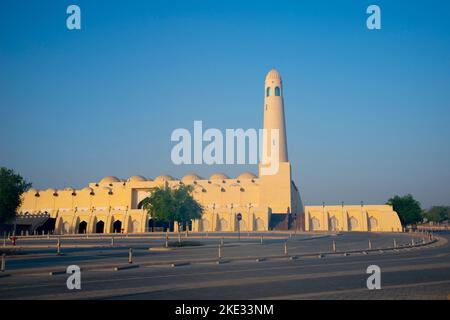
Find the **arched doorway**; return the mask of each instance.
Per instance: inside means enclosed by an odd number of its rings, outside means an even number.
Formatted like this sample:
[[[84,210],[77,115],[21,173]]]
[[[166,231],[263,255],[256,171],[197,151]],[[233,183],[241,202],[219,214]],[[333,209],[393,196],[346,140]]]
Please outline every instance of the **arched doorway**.
[[[132,225],[132,233],[136,233],[140,232],[140,224],[137,220],[133,220]]]
[[[349,220],[349,231],[353,231],[357,230],[358,226],[359,226],[358,221],[355,217],[351,217]]]
[[[320,230],[320,221],[315,217],[314,216],[311,220],[310,227],[310,231],[316,231]]]
[[[337,231],[339,226],[338,219],[334,216],[330,218],[329,223],[329,231]]]
[[[78,233],[81,234],[85,234],[87,229],[87,222],[85,221],[83,221],[79,223],[78,229]]]
[[[255,221],[255,225],[256,231],[265,231],[264,221],[262,219],[258,218]]]
[[[370,231],[377,231],[378,227],[378,222],[376,218],[372,217],[369,218],[368,229]]]
[[[66,222],[63,223],[62,228],[62,234],[69,234],[70,232],[70,223],[66,221]]]
[[[101,220],[97,222],[96,225],[96,233],[103,233],[104,231],[104,222]]]
[[[209,220],[206,219],[202,219],[201,222],[201,226],[200,231],[206,232],[210,231],[210,224]]]
[[[113,224],[113,233],[121,233],[122,231],[122,222],[120,220],[116,220]]]
[[[225,219],[221,219],[218,221],[217,230],[218,231],[228,231],[228,223]]]

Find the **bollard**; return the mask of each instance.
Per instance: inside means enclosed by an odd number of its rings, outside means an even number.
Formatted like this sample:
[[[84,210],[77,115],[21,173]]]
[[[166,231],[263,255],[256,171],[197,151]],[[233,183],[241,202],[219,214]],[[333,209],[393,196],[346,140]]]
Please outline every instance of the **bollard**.
[[[221,246],[225,245],[224,244],[224,237],[222,237],[221,240]]]
[[[129,248],[128,261],[129,264],[132,264],[133,262],[133,253],[132,248]]]
[[[263,235],[262,237],[261,235],[260,240],[261,246],[263,243]]]
[[[221,260],[222,258],[222,247],[223,246],[219,245],[218,250],[218,259]]]
[[[426,242],[426,240],[424,236],[422,239],[422,244],[425,244]]]
[[[182,234],[178,233],[178,243],[181,243],[181,235]]]
[[[6,236],[5,234],[3,241],[3,247],[6,247]]]
[[[5,272],[6,268],[6,254],[3,253],[2,256],[1,261],[1,265],[0,270],[1,272]]]
[[[335,254],[336,250],[336,244],[334,240],[333,239],[332,248],[332,249]]]
[[[415,242],[413,237],[411,240],[411,246],[415,246]]]
[[[50,239],[50,230],[47,234],[47,239]]]
[[[368,240],[368,249],[371,250],[372,249],[372,245],[371,240]]]
[[[57,255],[60,255],[61,253],[61,249],[60,251],[61,245],[60,239],[58,236],[57,245]]]
[[[168,248],[169,246],[169,242],[168,244],[169,238],[169,237],[166,233],[165,242],[165,247]]]
[[[114,236],[112,236],[111,239],[111,246],[114,247]]]
[[[396,239],[393,239],[393,244],[394,248],[397,248],[397,244]]]
[[[284,253],[287,257],[288,253],[288,242],[286,241],[284,245]]]

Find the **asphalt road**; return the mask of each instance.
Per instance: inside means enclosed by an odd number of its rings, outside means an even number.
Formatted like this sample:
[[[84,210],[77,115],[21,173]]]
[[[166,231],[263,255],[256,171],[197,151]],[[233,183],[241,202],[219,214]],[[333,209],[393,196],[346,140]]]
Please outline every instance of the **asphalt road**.
[[[316,252],[329,252],[334,240],[338,251],[366,249],[370,238],[373,248],[392,246],[394,237],[399,244],[410,241],[411,237],[405,234],[346,233],[338,236],[324,235],[299,235],[288,239],[289,255],[300,255],[300,259],[292,260],[281,258],[258,262],[252,259],[231,261],[219,265],[211,261],[184,266],[172,267],[165,265],[152,265],[152,262],[177,261],[192,261],[217,257],[219,238],[209,239],[196,239],[205,245],[197,247],[177,248],[170,251],[149,251],[148,247],[160,248],[163,243],[162,239],[129,238],[115,241],[115,248],[63,248],[65,256],[54,256],[54,248],[25,249],[26,255],[8,259],[7,268],[12,271],[10,277],[0,277],[0,299],[448,299],[450,292],[450,248],[448,244],[395,251],[326,255],[322,258],[314,257],[301,257],[301,255]],[[257,257],[272,256],[283,253],[286,235],[277,234],[272,236],[266,235],[261,246],[259,235],[239,241],[225,238],[224,257]],[[50,275],[42,273],[34,275],[13,273],[24,271],[46,270],[53,267],[64,268],[72,263],[83,267],[127,263],[128,246],[134,248],[134,264],[140,264],[139,268],[117,271],[107,268],[81,271],[81,290],[68,290],[66,286],[67,274]],[[368,276],[366,270],[369,265],[378,265],[381,269],[381,290],[367,290],[366,283]],[[45,239],[29,241],[29,244],[45,244]],[[82,241],[66,239],[67,245]],[[106,239],[104,245],[111,242]],[[449,235],[443,235],[447,240]]]

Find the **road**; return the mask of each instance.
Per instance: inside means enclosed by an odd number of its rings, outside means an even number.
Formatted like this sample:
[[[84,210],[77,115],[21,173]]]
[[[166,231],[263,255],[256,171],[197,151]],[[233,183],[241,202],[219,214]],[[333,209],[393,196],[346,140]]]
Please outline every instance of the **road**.
[[[450,248],[447,241],[419,248],[344,254],[326,255],[321,258],[307,255],[318,252],[330,252],[334,240],[338,251],[367,250],[369,238],[373,248],[392,246],[394,237],[399,244],[407,242],[412,238],[408,234],[345,233],[341,235],[298,235],[290,238],[285,234],[266,234],[261,245],[260,234],[238,240],[225,237],[223,251],[224,263],[216,264],[219,239],[197,238],[204,245],[197,247],[176,248],[169,251],[149,251],[148,247],[160,248],[165,240],[133,237],[115,240],[115,247],[108,248],[110,240],[102,240],[105,247],[79,248],[63,248],[64,256],[56,256],[53,248],[37,248],[24,250],[25,256],[7,259],[7,267],[12,276],[0,277],[0,299],[448,299],[450,292]],[[48,275],[47,268],[58,268],[62,270],[71,263],[81,265],[81,290],[68,290],[66,286],[67,274]],[[369,265],[378,265],[381,269],[381,290],[368,290],[366,286],[367,275],[366,270]],[[112,271],[111,265],[127,265],[128,247],[134,247],[134,264],[140,267],[121,271]],[[289,255],[295,255],[299,258],[290,260],[282,256],[287,238]],[[28,241],[26,245],[45,245],[46,239]],[[184,262],[189,261],[190,265],[171,267],[170,261]],[[80,244],[83,240],[67,240],[61,241],[71,245]],[[90,239],[92,245],[97,245],[102,241]],[[270,257],[266,260],[258,261],[254,257]],[[449,234],[442,234],[443,239],[449,239]]]

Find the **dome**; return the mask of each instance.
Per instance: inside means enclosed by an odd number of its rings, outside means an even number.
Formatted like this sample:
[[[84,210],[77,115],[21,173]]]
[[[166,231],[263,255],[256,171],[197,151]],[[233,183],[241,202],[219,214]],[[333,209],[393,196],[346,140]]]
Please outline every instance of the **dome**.
[[[230,178],[226,175],[222,173],[213,173],[215,174],[211,175],[210,180],[223,180],[228,179]]]
[[[182,178],[182,182],[185,183],[193,182],[194,181],[198,180],[202,180],[203,178],[193,173],[186,175]]]
[[[121,182],[121,180],[116,177],[112,176],[107,176],[100,180],[100,184],[108,184],[116,182]]]
[[[249,172],[244,172],[240,174],[237,178],[237,179],[242,180],[246,180],[258,178],[253,173]]]
[[[171,181],[175,179],[169,175],[161,175],[154,179],[156,180],[153,181],[158,182],[160,182]]]
[[[127,181],[130,182],[135,182],[146,181],[148,180],[144,177],[139,175],[135,175],[130,177],[129,177]]]
[[[266,76],[266,81],[271,80],[277,80],[281,81],[281,77],[279,73],[276,69],[274,69],[274,68],[270,70]]]

